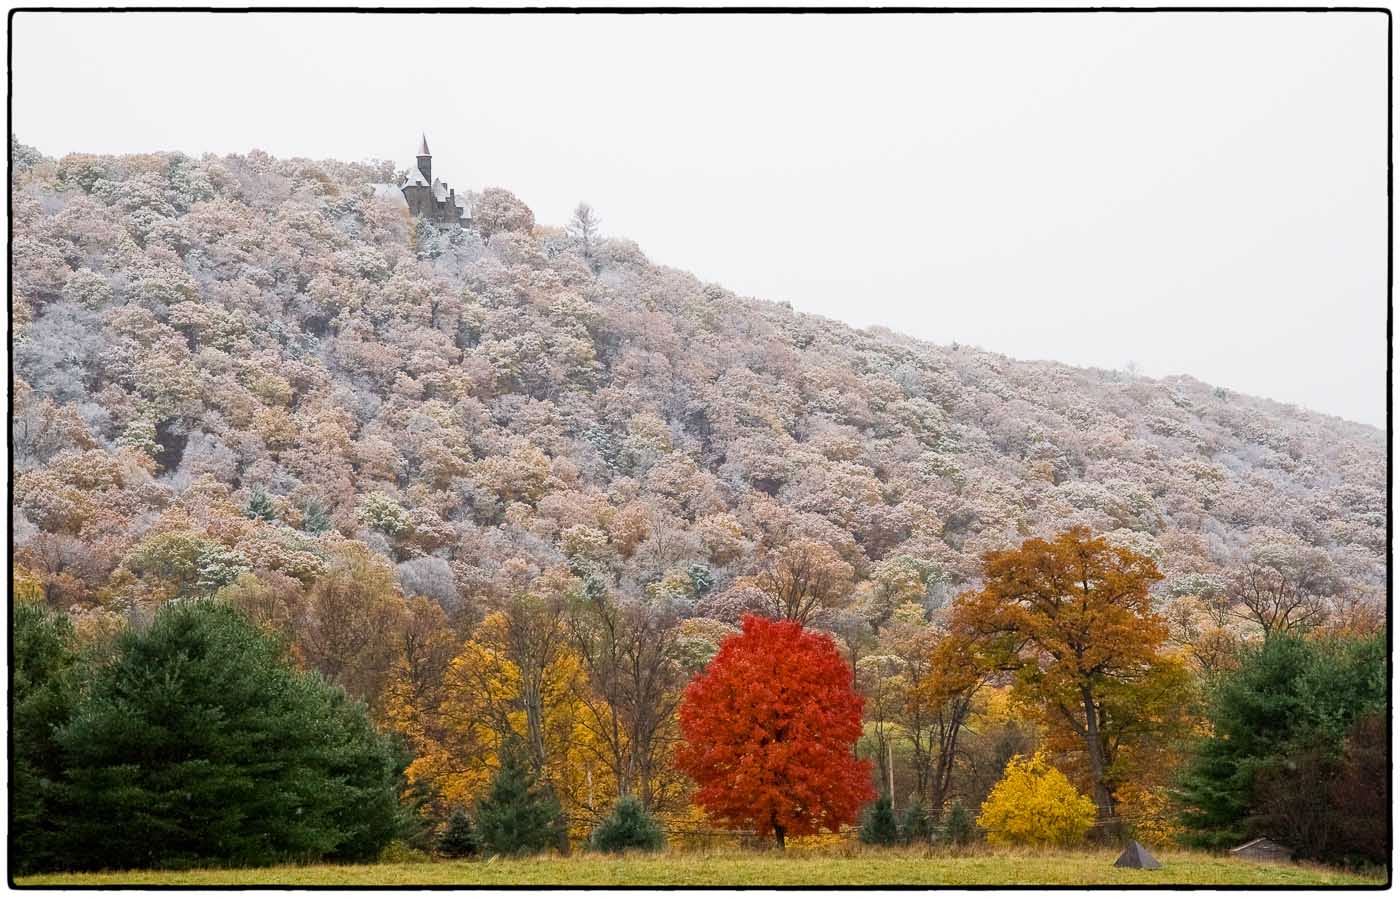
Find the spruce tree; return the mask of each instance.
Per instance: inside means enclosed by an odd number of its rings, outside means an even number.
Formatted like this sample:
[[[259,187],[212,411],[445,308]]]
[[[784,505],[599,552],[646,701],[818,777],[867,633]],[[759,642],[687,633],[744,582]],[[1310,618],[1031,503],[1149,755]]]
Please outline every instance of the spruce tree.
[[[457,859],[474,856],[479,850],[478,840],[469,816],[465,809],[455,808],[449,816],[447,824],[437,843],[437,853],[444,857]]]
[[[859,837],[862,843],[874,845],[894,845],[899,839],[899,830],[889,797],[882,795],[869,807],[859,831]]]
[[[479,843],[486,854],[521,855],[539,853],[559,843],[562,813],[557,801],[546,789],[540,787],[517,745],[509,742],[502,751],[501,764],[486,796],[478,803],[476,818]]]
[[[594,850],[617,853],[630,849],[637,849],[645,851],[658,851],[664,847],[665,839],[660,827],[636,797],[629,795],[620,798],[610,815],[593,831],[589,843]]]
[[[943,833],[944,842],[955,845],[966,845],[973,841],[976,835],[975,824],[971,813],[961,802],[955,799],[950,806],[945,818]]]
[[[899,829],[901,841],[905,844],[927,843],[932,837],[932,825],[926,810],[920,801],[915,800],[906,809],[902,816]]]

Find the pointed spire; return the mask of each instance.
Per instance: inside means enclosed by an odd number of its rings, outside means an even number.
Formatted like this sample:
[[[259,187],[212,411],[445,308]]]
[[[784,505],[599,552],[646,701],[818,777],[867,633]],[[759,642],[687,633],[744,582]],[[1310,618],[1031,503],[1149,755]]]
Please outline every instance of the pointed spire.
[[[423,133],[421,137],[419,149],[417,155],[420,156],[430,156],[431,154],[426,139],[425,133]]]

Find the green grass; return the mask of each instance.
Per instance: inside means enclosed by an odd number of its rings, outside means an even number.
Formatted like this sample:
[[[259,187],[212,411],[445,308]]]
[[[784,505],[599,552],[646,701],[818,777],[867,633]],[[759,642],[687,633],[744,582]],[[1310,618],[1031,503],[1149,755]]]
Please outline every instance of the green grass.
[[[643,885],[647,886],[886,885],[1101,885],[1186,884],[1272,886],[1385,886],[1384,873],[1364,877],[1314,865],[1257,863],[1204,854],[1164,851],[1157,855],[1163,866],[1159,871],[1121,870],[1112,866],[1116,851],[1037,852],[983,849],[960,854],[923,850],[840,850],[824,852],[669,852],[664,855],[612,857],[581,855],[510,860],[456,861],[336,866],[322,865],[241,869],[36,875],[16,879],[18,886],[136,886],[159,885],[204,886],[224,885],[267,886],[567,885],[578,886]]]

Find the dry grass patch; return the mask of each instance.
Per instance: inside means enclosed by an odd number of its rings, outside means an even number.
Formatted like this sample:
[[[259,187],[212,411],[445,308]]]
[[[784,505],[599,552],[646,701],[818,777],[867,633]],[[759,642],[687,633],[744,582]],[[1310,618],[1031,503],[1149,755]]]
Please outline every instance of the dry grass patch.
[[[1161,871],[1114,869],[1115,851],[1028,851],[985,849],[956,853],[933,850],[815,850],[786,852],[684,852],[616,857],[582,854],[567,857],[334,866],[320,865],[243,869],[38,875],[16,879],[16,886],[223,885],[270,886],[564,885],[585,886],[638,885],[646,886],[885,885],[1119,885],[1168,884],[1273,886],[1386,886],[1384,872],[1369,877],[1313,865],[1254,863],[1216,855],[1173,851],[1160,851]]]

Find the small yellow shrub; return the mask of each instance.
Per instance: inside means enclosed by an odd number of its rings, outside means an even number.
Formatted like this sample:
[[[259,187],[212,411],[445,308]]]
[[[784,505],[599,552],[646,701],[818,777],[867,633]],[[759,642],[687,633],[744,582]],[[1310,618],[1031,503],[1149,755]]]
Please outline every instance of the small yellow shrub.
[[[995,844],[1069,847],[1082,841],[1095,819],[1095,806],[1092,801],[1079,793],[1062,772],[1047,763],[1038,752],[1034,757],[1027,759],[1017,756],[1009,762],[1002,780],[997,783],[982,806],[977,822],[987,832],[989,841]]]
[[[820,832],[814,834],[792,837],[787,840],[786,846],[789,850],[828,851],[849,847],[856,842],[851,832]]]

